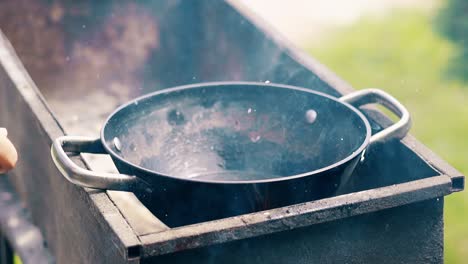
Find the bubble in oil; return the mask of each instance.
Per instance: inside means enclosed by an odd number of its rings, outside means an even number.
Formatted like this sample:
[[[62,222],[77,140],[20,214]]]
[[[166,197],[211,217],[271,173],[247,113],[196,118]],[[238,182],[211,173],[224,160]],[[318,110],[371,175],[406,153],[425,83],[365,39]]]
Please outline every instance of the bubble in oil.
[[[179,111],[175,109],[172,109],[168,114],[167,118],[168,122],[172,125],[181,125],[185,124],[186,120],[185,121],[185,116]]]
[[[133,142],[131,145],[130,143],[130,148],[132,151],[136,151],[137,149],[135,144]]]
[[[307,123],[311,124],[315,122],[317,117],[317,112],[315,110],[311,109],[309,109],[308,111],[307,109],[305,116]]]
[[[113,139],[113,143],[116,150],[120,152],[121,152],[122,146],[120,141],[119,138],[115,137]]]

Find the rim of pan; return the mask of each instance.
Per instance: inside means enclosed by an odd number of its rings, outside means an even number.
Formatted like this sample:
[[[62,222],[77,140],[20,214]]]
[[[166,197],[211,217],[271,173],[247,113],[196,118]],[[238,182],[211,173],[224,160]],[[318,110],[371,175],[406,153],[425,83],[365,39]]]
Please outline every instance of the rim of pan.
[[[136,98],[122,105],[116,109],[108,116],[100,133],[100,137],[103,147],[112,157],[117,159],[128,166],[132,167],[150,174],[155,174],[159,177],[167,177],[176,180],[197,182],[219,184],[243,184],[266,183],[283,181],[300,178],[307,176],[313,176],[325,171],[333,169],[353,159],[361,153],[368,146],[371,135],[371,130],[370,125],[366,117],[356,108],[350,104],[345,102],[339,101],[338,98],[324,93],[305,88],[294,86],[274,83],[252,82],[208,82],[185,85],[159,90]],[[356,114],[357,114],[364,124],[366,128],[366,136],[360,146],[347,157],[327,166],[314,170],[298,174],[258,180],[241,180],[237,181],[221,180],[206,180],[194,178],[184,178],[171,175],[148,169],[132,163],[125,159],[115,152],[112,148],[107,145],[104,134],[106,128],[110,120],[119,112],[129,106],[134,105],[150,98],[158,95],[184,90],[202,88],[218,87],[220,86],[260,86],[273,88],[290,89],[303,92],[310,93],[325,97],[339,103],[343,104]]]

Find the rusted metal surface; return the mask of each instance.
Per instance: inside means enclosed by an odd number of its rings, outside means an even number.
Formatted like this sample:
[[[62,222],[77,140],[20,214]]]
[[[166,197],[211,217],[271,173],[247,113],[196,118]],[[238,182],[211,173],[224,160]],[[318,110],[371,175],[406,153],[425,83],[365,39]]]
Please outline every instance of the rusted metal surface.
[[[44,100],[22,66],[5,37],[0,33],[0,81],[2,85],[0,91],[0,122],[9,129],[11,139],[20,154],[21,160],[15,169],[10,172],[12,183],[31,212],[33,221],[41,230],[51,251],[58,263],[69,262],[79,263],[84,259],[99,263],[104,257],[116,263],[127,263],[129,259],[136,256],[129,249],[138,248],[139,240],[123,217],[105,193],[92,190],[87,190],[70,185],[58,172],[50,157],[50,145],[53,138],[63,135],[62,130],[45,104]],[[100,240],[103,233],[107,236],[106,240]],[[80,160],[74,159],[82,164]]]
[[[140,238],[144,245],[143,250],[143,256],[151,256],[170,253],[188,249],[195,248],[268,234],[279,232],[353,216],[377,211],[447,195],[451,192],[451,181],[447,175],[440,176],[366,191],[348,194],[311,202],[229,218],[224,220],[208,222],[172,229],[152,235],[141,236]]]
[[[216,246],[198,248],[160,256],[142,259],[142,263],[226,263],[230,264],[239,263],[333,263],[443,263],[443,198],[434,199],[370,213],[276,233],[224,243]],[[427,235],[421,237],[422,232]]]

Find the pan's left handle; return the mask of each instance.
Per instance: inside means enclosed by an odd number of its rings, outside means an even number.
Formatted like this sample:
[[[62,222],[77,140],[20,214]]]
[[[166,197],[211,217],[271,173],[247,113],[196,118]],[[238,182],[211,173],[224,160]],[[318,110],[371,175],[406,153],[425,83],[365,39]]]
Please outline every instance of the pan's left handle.
[[[76,164],[68,157],[67,153],[71,153],[75,154],[84,153],[107,154],[99,139],[77,136],[63,136],[54,140],[51,149],[51,155],[55,164],[61,173],[71,182],[79,186],[99,189],[120,190],[128,191],[133,190],[143,183],[142,181],[135,176],[92,171],[82,168]]]
[[[401,119],[396,122],[396,123],[371,136],[370,143],[371,144],[378,142],[383,142],[387,140],[395,138],[400,139],[405,137],[411,127],[411,118],[408,111],[399,101],[389,94],[379,89],[364,89],[351,93],[340,98],[339,100],[353,105],[356,107],[372,103],[377,103],[387,108]]]

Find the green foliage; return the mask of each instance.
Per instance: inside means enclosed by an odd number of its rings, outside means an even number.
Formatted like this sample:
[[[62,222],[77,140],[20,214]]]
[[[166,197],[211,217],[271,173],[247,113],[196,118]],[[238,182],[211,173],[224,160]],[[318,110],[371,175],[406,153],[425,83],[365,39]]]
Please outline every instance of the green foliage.
[[[448,0],[445,5],[440,11],[437,17],[436,21],[437,21],[436,25],[441,32],[449,39],[453,41],[458,44],[463,44],[468,42],[468,1],[464,0]]]
[[[448,68],[447,75],[464,81],[468,81],[468,67],[466,67],[468,60],[468,46],[466,45],[468,42],[468,1],[464,0],[448,0],[445,5],[440,11],[435,21],[435,26],[442,35],[454,43],[457,47],[457,51],[451,59],[451,63]]]
[[[20,258],[19,259],[18,255],[15,255],[13,260],[14,264],[22,264],[22,262]]]
[[[444,78],[442,73],[454,51],[453,45],[434,32],[430,14],[417,11],[400,11],[383,18],[365,19],[350,27],[335,33],[318,43],[309,45],[307,49],[312,55],[356,88],[376,87],[386,90],[407,106],[413,117],[413,126],[410,132],[464,174],[468,176],[468,91],[467,86]],[[447,196],[445,206],[445,257],[447,263],[465,263],[468,258],[468,191]]]

